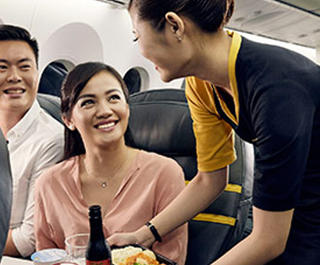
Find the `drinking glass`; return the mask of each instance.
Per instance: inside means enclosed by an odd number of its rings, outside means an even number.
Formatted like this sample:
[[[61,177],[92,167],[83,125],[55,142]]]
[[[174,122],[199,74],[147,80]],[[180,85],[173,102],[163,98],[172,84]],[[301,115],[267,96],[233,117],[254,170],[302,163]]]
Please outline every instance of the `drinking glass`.
[[[68,261],[70,261],[76,263],[80,265],[85,265],[85,259],[86,251],[89,239],[89,233],[84,233],[80,234],[77,234],[70,236],[65,239],[65,243],[66,251],[68,255]]]

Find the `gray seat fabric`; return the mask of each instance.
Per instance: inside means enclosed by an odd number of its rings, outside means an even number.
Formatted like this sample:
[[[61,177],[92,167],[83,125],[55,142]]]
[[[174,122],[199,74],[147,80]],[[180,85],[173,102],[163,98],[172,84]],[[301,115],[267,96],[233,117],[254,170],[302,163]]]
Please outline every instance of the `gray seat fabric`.
[[[243,237],[249,211],[251,207],[251,202],[253,175],[253,147],[235,136],[235,147],[238,159],[230,166],[229,185],[222,195],[203,212],[192,220],[189,221],[189,236],[187,265],[207,265],[222,255]],[[191,180],[197,172],[197,167],[195,142],[189,110],[183,90],[175,89],[160,89],[140,92],[130,96],[130,111],[129,130],[130,136],[126,143],[135,147],[159,153],[174,159],[182,166],[187,181]]]
[[[6,241],[9,228],[9,224],[11,212],[12,196],[12,183],[11,170],[7,145],[7,144],[5,139],[0,129],[0,214],[0,262],[1,260],[3,251]]]
[[[57,120],[62,123],[60,104],[61,104],[60,98],[56,96],[46,94],[38,93],[37,98],[38,101],[41,107],[48,112],[51,116]]]

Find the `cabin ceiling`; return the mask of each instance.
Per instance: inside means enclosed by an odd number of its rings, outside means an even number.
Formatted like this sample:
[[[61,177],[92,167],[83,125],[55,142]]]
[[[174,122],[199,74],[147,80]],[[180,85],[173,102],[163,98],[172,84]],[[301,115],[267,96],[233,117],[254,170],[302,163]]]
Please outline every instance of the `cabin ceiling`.
[[[286,42],[301,45],[306,47],[315,48],[320,46],[320,0],[235,0],[235,11],[228,25],[228,28]],[[128,4],[129,0],[97,0],[104,2],[124,7]]]
[[[235,0],[235,11],[228,25],[229,28],[257,35],[300,45],[312,48],[320,47],[320,0],[244,0]]]

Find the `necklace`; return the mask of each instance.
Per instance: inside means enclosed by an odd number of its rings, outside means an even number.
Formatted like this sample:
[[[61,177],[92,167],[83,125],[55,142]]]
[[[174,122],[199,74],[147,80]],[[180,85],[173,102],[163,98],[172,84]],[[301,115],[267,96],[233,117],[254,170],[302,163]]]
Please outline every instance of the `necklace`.
[[[97,183],[100,187],[104,189],[108,187],[108,185],[107,181],[103,181],[95,180],[99,183]],[[86,166],[83,160],[83,164],[86,177],[87,179],[89,176],[89,174],[86,168]],[[116,170],[116,174],[115,175],[119,174],[121,170],[121,168],[125,165],[121,164],[120,163],[120,167]]]

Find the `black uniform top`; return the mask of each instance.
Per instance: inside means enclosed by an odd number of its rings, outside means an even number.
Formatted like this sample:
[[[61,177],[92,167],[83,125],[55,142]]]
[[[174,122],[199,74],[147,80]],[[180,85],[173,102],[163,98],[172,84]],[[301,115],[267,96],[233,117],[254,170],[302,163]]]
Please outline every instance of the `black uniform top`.
[[[217,112],[223,120],[230,124],[241,138],[254,144],[255,150],[255,175],[253,197],[253,204],[260,209],[271,211],[283,211],[295,208],[290,233],[285,253],[269,264],[293,265],[297,264],[316,265],[320,264],[320,67],[301,55],[283,48],[252,42],[234,33],[229,59],[229,76],[234,98],[223,92],[218,88],[212,86],[212,95]],[[191,87],[193,82],[188,82]]]

